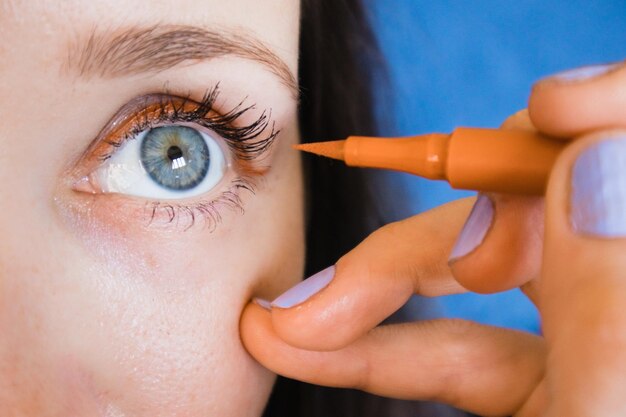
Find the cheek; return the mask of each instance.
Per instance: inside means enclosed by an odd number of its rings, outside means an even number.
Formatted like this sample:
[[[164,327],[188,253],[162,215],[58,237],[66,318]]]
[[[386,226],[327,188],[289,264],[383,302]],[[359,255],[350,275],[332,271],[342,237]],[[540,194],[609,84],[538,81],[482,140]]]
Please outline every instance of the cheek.
[[[107,331],[106,339],[111,350],[104,356],[117,358],[118,371],[128,380],[121,391],[117,380],[114,385],[103,382],[122,396],[134,387],[133,403],[157,405],[163,410],[183,406],[188,411],[210,404],[214,412],[220,410],[219,415],[238,415],[242,409],[258,408],[266,398],[272,377],[249,357],[240,343],[238,331],[239,315],[244,305],[254,293],[277,293],[301,278],[303,258],[303,229],[299,195],[291,184],[269,177],[266,186],[246,202],[246,214],[229,214],[215,232],[183,234],[160,245],[150,244],[119,267],[121,274],[104,280],[126,283],[106,290],[110,297],[102,306],[102,316],[112,325]],[[130,259],[145,267],[132,267]],[[132,409],[133,404],[127,404],[126,409]],[[108,369],[100,369],[103,376]]]
[[[250,358],[241,345],[238,332],[239,315],[246,302],[255,294],[271,298],[302,278],[304,243],[300,171],[298,158],[278,156],[275,164],[282,168],[271,170],[255,196],[245,197],[245,214],[227,213],[216,231],[199,230],[161,234],[140,233],[129,221],[126,228],[111,227],[96,218],[59,221],[43,211],[25,217],[12,213],[17,220],[6,226],[9,247],[3,247],[0,274],[3,279],[0,330],[5,337],[0,342],[3,392],[19,392],[31,416],[37,405],[58,404],[60,415],[97,415],[102,414],[144,416],[197,415],[260,415],[272,385],[273,376]]]
[[[150,244],[137,259],[148,267],[135,269],[125,262],[120,275],[109,280],[126,283],[104,291],[112,296],[102,306],[102,313],[111,325],[106,338],[111,349],[105,357],[116,357],[118,369],[128,380],[120,394],[134,386],[138,391],[133,400],[167,409],[185,404],[187,411],[211,402],[214,411],[220,410],[219,415],[236,415],[235,410],[258,408],[260,399],[266,398],[272,377],[249,357],[240,343],[238,331],[239,316],[243,307],[253,294],[275,295],[302,278],[304,244],[299,175],[271,175],[254,198],[247,199],[245,214],[229,214],[215,232],[184,235],[160,245]]]

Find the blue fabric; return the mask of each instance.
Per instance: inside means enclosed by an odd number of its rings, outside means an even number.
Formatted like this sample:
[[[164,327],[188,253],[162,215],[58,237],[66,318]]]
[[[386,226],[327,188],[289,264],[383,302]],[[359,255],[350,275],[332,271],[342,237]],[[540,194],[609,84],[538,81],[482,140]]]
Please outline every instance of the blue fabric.
[[[373,21],[385,55],[390,64],[392,103],[382,99],[379,110],[382,120],[391,120],[386,133],[390,135],[405,135],[436,131],[447,132],[458,126],[496,127],[509,115],[525,107],[532,83],[541,77],[570,68],[589,64],[622,60],[626,58],[626,0],[518,0],[369,0]],[[445,315],[533,331],[539,331],[538,316],[531,304],[517,290],[502,294],[490,296],[466,295],[444,297],[438,301]],[[400,174],[387,176],[389,192],[408,198],[408,207],[395,210],[395,216],[404,217],[468,194],[452,190],[445,184],[431,182]]]

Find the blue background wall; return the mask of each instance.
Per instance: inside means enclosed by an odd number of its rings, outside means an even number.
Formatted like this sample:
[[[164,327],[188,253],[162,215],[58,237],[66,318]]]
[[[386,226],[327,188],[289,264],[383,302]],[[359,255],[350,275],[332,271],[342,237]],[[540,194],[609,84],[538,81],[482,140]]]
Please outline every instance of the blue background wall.
[[[458,126],[496,127],[510,114],[525,107],[531,85],[537,79],[565,69],[585,65],[626,59],[626,0],[368,0],[377,34],[390,67],[390,102],[383,97],[379,107],[381,117],[387,124],[385,135],[405,135],[436,131],[447,132]],[[488,323],[538,331],[538,320],[534,307],[516,290],[494,296],[459,295],[444,297],[436,302],[441,313],[448,316],[469,318]],[[390,196],[401,196],[406,205],[397,204],[389,210],[389,220],[405,217],[467,194],[451,190],[445,184],[429,182],[401,174],[392,174],[383,179]]]

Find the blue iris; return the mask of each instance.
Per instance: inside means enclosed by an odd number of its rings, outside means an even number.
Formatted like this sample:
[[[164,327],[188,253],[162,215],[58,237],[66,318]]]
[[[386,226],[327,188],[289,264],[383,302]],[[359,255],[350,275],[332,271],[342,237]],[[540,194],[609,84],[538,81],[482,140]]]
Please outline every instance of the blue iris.
[[[141,144],[140,153],[141,161],[145,170],[153,181],[164,188],[176,191],[188,190],[201,183],[206,176],[210,166],[210,153],[205,140],[197,130],[184,126],[164,126],[150,129],[145,135]]]

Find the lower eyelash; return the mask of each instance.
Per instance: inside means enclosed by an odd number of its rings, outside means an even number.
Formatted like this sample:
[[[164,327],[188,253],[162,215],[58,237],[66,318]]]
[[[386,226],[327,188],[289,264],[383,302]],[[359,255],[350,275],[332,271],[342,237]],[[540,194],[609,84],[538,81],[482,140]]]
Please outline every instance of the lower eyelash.
[[[245,212],[242,200],[241,191],[247,191],[254,195],[256,190],[255,178],[249,177],[239,177],[231,181],[228,189],[215,199],[208,201],[201,201],[191,204],[175,204],[160,202],[152,202],[147,204],[146,209],[148,213],[149,220],[148,225],[154,225],[159,219],[163,219],[165,225],[180,228],[185,232],[197,224],[198,219],[202,219],[204,227],[212,233],[222,221],[221,209],[227,209],[238,211],[241,215]]]

